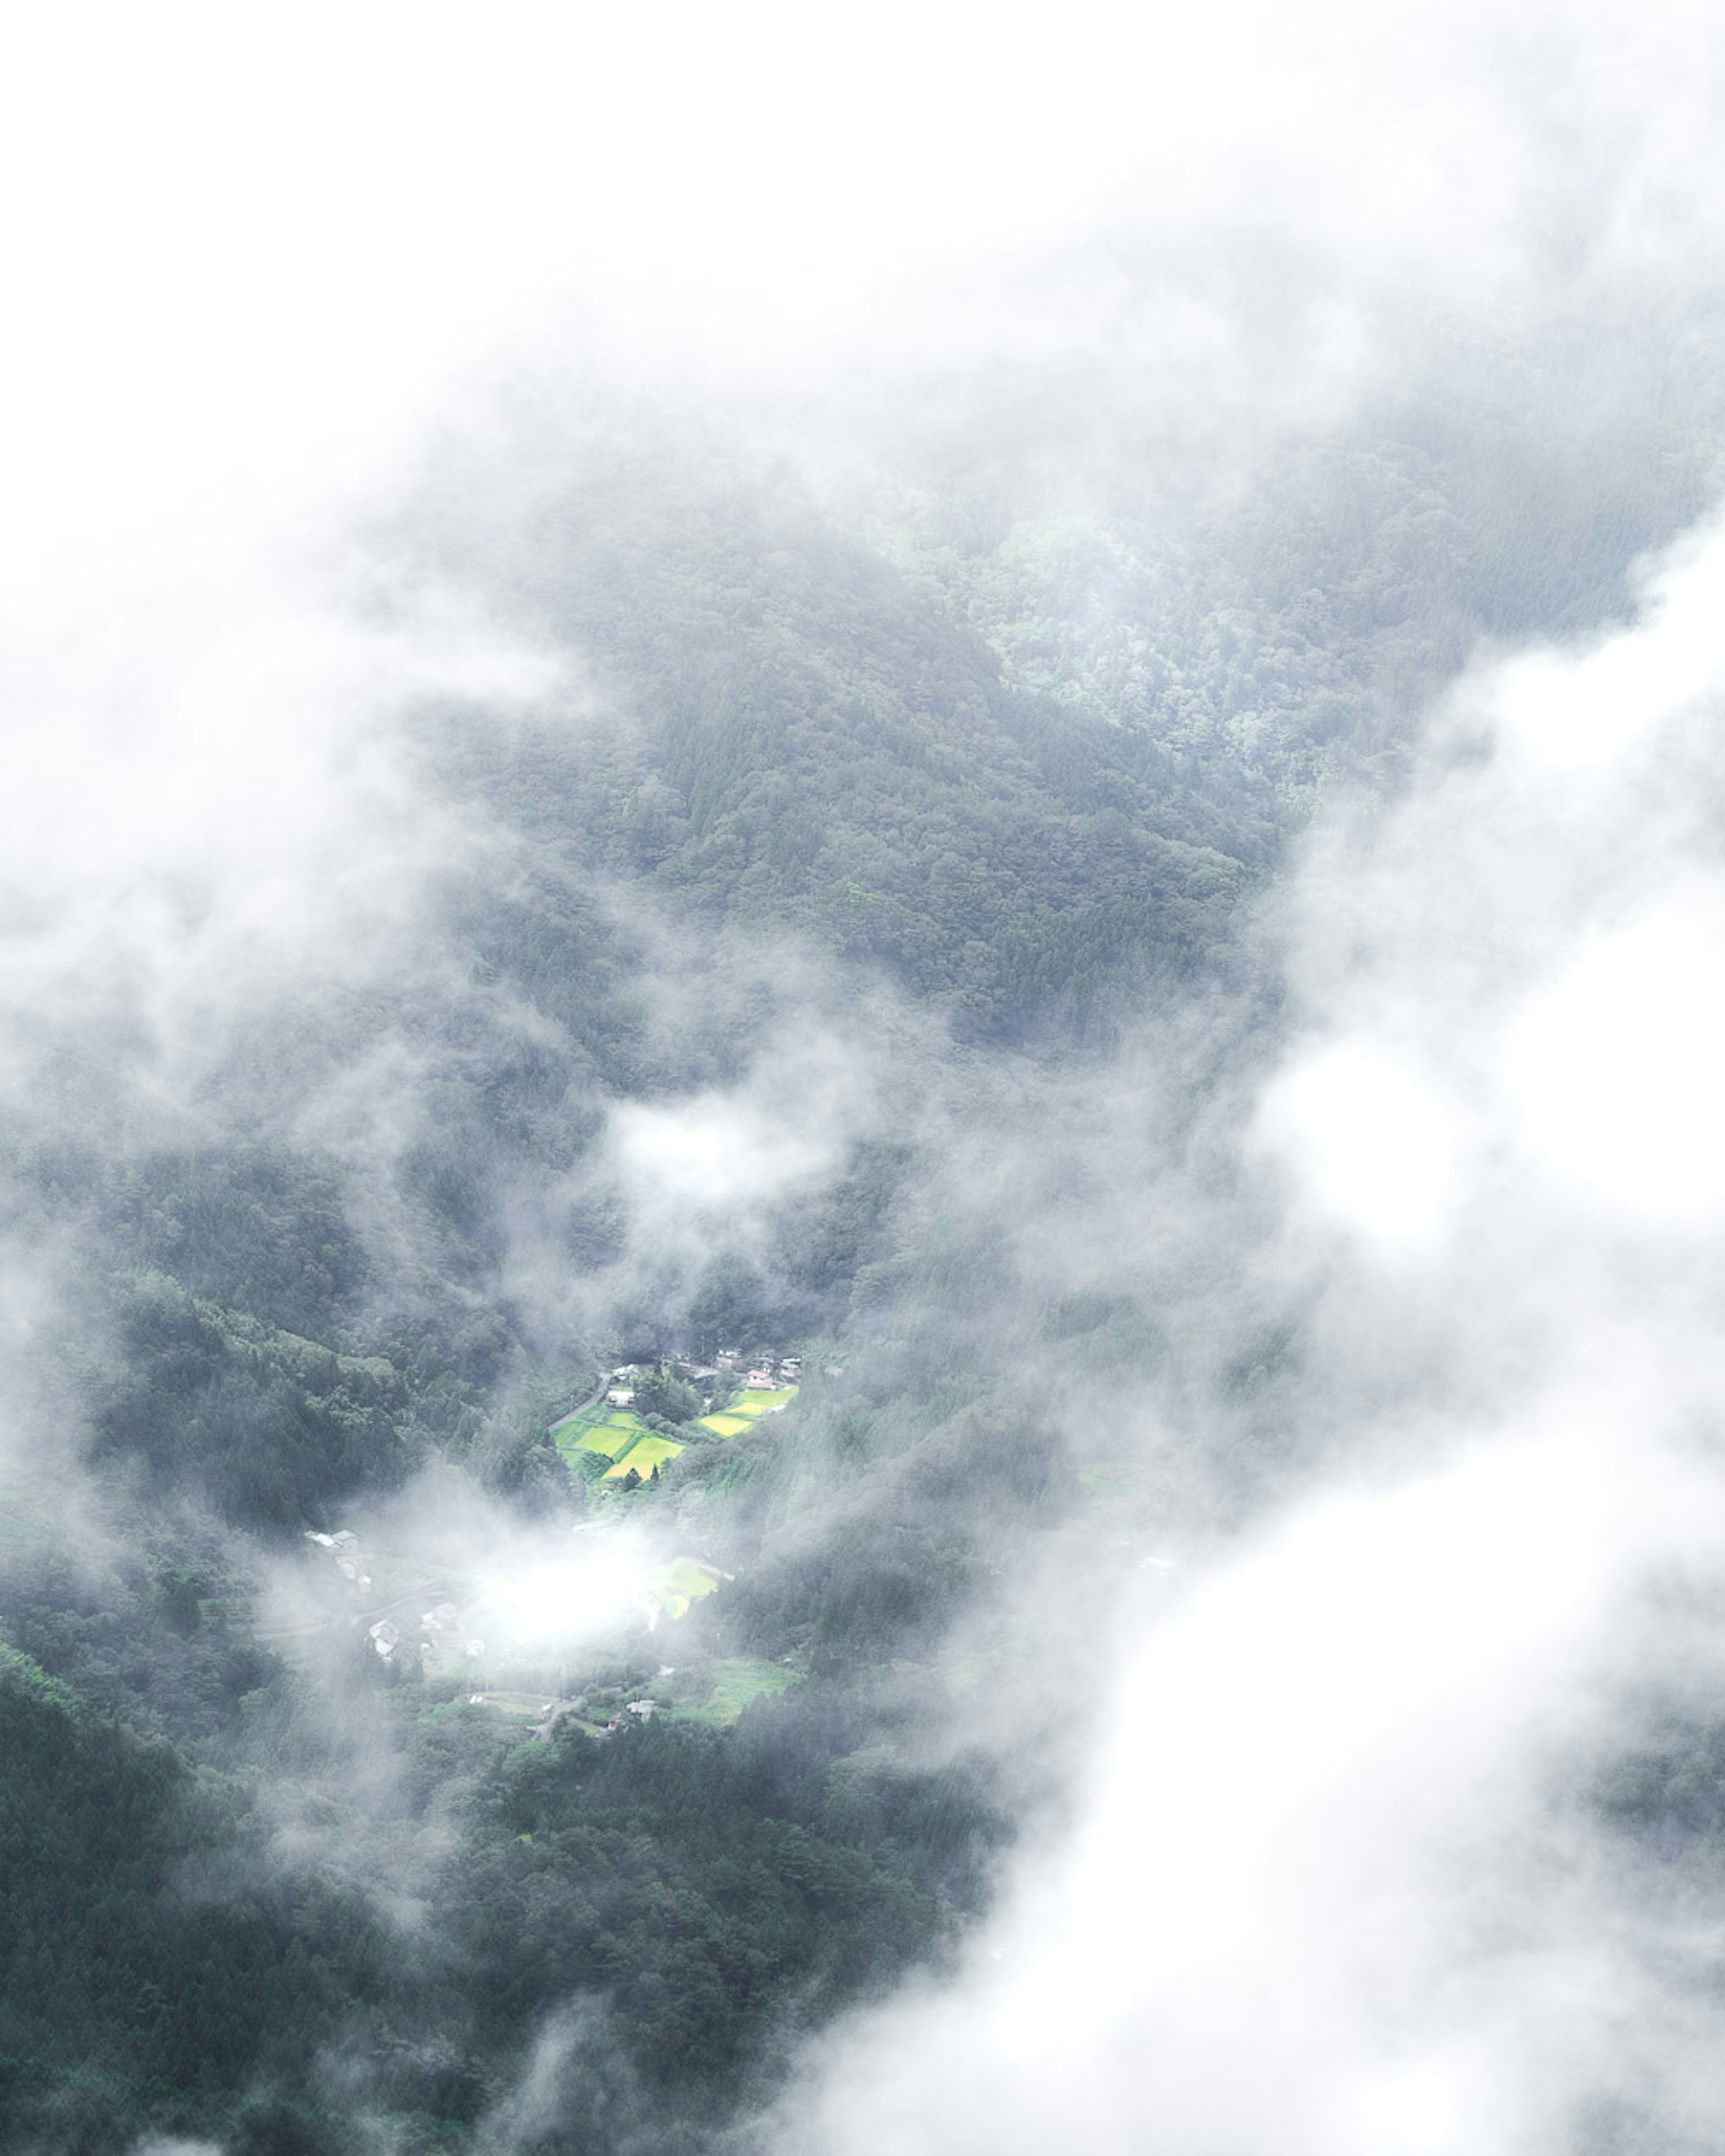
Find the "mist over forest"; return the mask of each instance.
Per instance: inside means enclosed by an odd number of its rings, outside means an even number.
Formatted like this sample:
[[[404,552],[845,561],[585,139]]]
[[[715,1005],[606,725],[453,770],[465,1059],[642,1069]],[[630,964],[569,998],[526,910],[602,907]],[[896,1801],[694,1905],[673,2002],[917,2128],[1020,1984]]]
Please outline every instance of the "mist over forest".
[[[1725,869],[1721,861],[1725,347],[1716,37],[1685,9],[1361,12],[807,17],[771,5],[619,22],[534,5],[480,19],[381,3],[362,13],[81,10],[22,33],[0,101],[9,198],[0,664],[10,747],[0,823],[0,2156],[1699,2156],[1725,2145],[1725,1635],[1721,1630]]]

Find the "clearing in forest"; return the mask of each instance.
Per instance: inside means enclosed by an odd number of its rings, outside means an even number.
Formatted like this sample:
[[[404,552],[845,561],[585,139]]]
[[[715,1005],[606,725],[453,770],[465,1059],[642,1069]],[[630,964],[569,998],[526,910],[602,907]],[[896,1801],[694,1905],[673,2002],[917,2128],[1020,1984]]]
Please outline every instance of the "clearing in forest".
[[[721,1661],[713,1666],[713,1686],[705,1703],[688,1710],[694,1717],[722,1727],[732,1724],[755,1698],[788,1691],[799,1681],[795,1672],[778,1664],[737,1658]]]
[[[696,1426],[721,1438],[727,1439],[736,1436],[752,1426],[752,1419],[728,1409],[701,1418]]]

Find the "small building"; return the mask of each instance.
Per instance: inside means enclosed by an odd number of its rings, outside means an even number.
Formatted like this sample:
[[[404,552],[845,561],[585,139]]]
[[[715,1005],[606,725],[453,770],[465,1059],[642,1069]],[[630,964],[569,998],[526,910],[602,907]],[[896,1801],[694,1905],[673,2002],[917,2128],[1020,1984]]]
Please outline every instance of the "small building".
[[[369,1627],[368,1635],[378,1656],[385,1661],[391,1659],[400,1638],[398,1628],[386,1618]]]
[[[630,1702],[626,1711],[644,1721],[651,1719],[657,1712],[657,1702],[650,1699]]]
[[[627,1407],[632,1404],[635,1394],[633,1388],[626,1385],[614,1385],[608,1389],[606,1395],[608,1404],[615,1407]]]
[[[737,1350],[728,1348],[721,1348],[716,1351],[716,1359],[718,1365],[724,1368],[734,1367],[738,1358]]]
[[[768,1390],[775,1389],[775,1381],[771,1371],[757,1368],[748,1372],[745,1383],[745,1390]]]

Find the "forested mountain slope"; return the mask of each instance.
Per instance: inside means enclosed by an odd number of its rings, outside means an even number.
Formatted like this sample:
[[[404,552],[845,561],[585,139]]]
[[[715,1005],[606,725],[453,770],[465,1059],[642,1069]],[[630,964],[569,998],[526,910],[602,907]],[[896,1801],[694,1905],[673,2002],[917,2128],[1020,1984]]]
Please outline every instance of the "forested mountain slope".
[[[1221,960],[1234,903],[1266,861],[1276,834],[1272,798],[1243,768],[1204,773],[1159,737],[1004,685],[995,655],[939,598],[783,488],[754,490],[670,469],[645,454],[578,473],[503,552],[509,597],[583,663],[586,693],[576,711],[488,729],[481,712],[447,716],[438,731],[443,767],[509,824],[587,877],[634,878],[676,902],[682,917],[793,932],[844,961],[878,965],[974,1037],[1006,1041],[1105,1023],[1109,997]],[[495,576],[487,555],[463,567]]]
[[[1174,511],[1163,501],[956,525],[846,512],[795,480],[670,446],[536,439],[531,485],[439,475],[390,540],[403,575],[475,590],[562,665],[559,685],[522,711],[442,696],[411,715],[406,762],[472,842],[434,875],[393,970],[228,1026],[179,1104],[139,1103],[124,1041],[84,1042],[77,1113],[15,1116],[12,1195],[69,1287],[39,1349],[69,1488],[2,1491],[0,1864],[0,2148],[96,2153],[147,2128],[255,2151],[716,2148],[807,2031],[911,1966],[941,1966],[983,1907],[1015,1810],[1047,1797],[1047,1764],[946,1736],[952,1702],[1015,1683],[1010,1590],[1102,1503],[1124,1567],[1197,1487],[1224,1506],[1297,1444],[1298,1316],[1177,1217],[1132,1245],[1118,1188],[1154,1091],[1183,1204],[1232,1219],[1218,1116],[1278,1016],[1252,911],[1324,788],[1393,788],[1418,707],[1485,636],[1574,629],[1620,607],[1635,552],[1668,536],[1708,452],[1584,532],[1558,504],[1538,574],[1505,588],[1540,509],[1490,452],[1404,429],[1290,454],[1245,500]],[[542,1681],[583,1707],[538,1735],[376,1650],[369,1626],[440,1594],[453,1559],[414,1559],[334,1624],[284,1618],[278,1589],[319,1534],[427,1488],[482,1536],[629,1519],[723,1576],[706,1601],[652,1632],[624,1624]],[[626,1496],[572,1471],[547,1433],[619,1358],[704,1367],[724,1336],[737,1348],[808,1346],[810,1379],[792,1411],[724,1445],[695,1438]],[[1110,1424],[1147,1406],[1177,1425],[1202,1377],[1245,1461],[1200,1466],[1186,1424],[1136,1482],[1110,1462]],[[695,1168],[639,1169],[659,1111],[742,1100],[710,1149],[744,1158],[710,1201]],[[1056,1737],[1088,1712],[1087,1605],[1076,1593],[1055,1699],[1025,1712]],[[542,2066],[583,2123],[536,2138],[516,2093]],[[869,1106],[817,1115],[875,1056]],[[669,1711],[625,1722],[656,1683]]]

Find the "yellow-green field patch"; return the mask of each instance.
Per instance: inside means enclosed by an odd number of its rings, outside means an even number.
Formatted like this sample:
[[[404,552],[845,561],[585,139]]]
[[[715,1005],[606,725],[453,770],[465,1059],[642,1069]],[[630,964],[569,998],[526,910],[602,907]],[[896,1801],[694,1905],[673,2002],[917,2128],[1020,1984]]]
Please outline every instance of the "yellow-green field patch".
[[[608,1410],[601,1404],[578,1411],[551,1427],[550,1434],[559,1452],[572,1468],[577,1453],[616,1460],[644,1433],[645,1426],[639,1417],[628,1409]]]
[[[752,1417],[788,1405],[796,1395],[797,1388],[788,1388],[750,1392],[726,1411],[730,1414]]]
[[[697,1426],[722,1438],[733,1437],[750,1427],[751,1419],[730,1409],[701,1418]]]
[[[617,1457],[614,1465],[602,1479],[608,1481],[624,1478],[633,1470],[644,1480],[649,1476],[654,1467],[680,1455],[685,1446],[652,1433],[641,1435],[624,1454]]]
[[[677,1558],[652,1574],[648,1585],[666,1614],[675,1620],[686,1614],[692,1603],[715,1591],[722,1576],[716,1567],[685,1557]]]
[[[596,1454],[614,1460],[619,1458],[643,1433],[644,1426],[632,1418],[626,1423],[608,1421],[592,1426],[575,1441],[573,1450]]]
[[[713,1686],[705,1703],[690,1711],[698,1718],[724,1727],[734,1722],[754,1698],[785,1692],[799,1681],[796,1674],[778,1664],[735,1659],[720,1661],[714,1666]]]
[[[684,1594],[691,1599],[698,1599],[716,1590],[722,1576],[717,1567],[686,1557],[675,1558],[668,1569],[673,1590]]]

